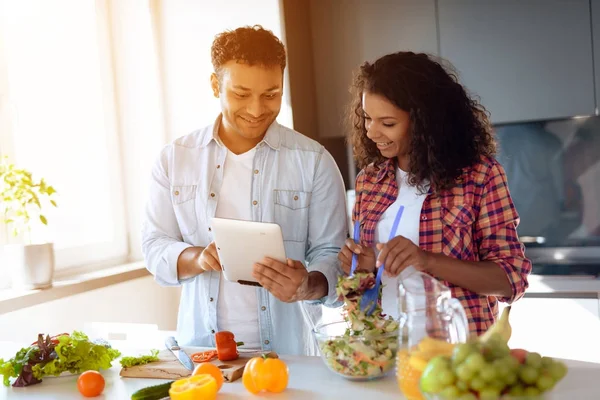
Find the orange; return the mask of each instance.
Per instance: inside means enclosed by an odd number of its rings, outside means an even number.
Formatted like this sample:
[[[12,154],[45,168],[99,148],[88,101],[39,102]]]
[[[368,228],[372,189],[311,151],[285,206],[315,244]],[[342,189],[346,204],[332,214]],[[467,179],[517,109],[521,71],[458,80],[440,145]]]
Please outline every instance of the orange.
[[[409,362],[410,356],[409,352],[406,350],[399,350],[397,354],[397,377],[399,388],[408,400],[422,400],[423,398],[420,389],[420,379],[422,372],[412,367]]]
[[[81,394],[85,397],[95,397],[100,395],[103,391],[105,387],[105,380],[103,376],[98,372],[93,370],[88,371],[84,372],[78,377],[77,384],[78,389]]]
[[[215,380],[217,384],[217,391],[221,389],[224,379],[222,372],[216,365],[209,362],[205,362],[199,364],[195,369],[192,374],[192,376],[203,374],[208,374],[212,376]]]

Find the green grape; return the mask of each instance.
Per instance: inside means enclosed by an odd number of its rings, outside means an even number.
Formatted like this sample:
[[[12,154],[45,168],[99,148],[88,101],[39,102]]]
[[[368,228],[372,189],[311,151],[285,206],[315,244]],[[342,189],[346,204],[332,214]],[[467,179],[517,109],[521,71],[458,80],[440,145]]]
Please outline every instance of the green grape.
[[[521,365],[517,359],[509,355],[502,358],[503,363],[509,367],[510,369],[514,371],[518,369],[520,366]]]
[[[426,392],[431,393],[438,393],[447,385],[442,382],[440,378],[443,374],[450,375],[450,378],[453,379],[453,373],[449,370],[449,366],[447,360],[444,360],[443,356],[438,356],[430,360],[422,374],[420,381],[421,389]]]
[[[536,383],[537,388],[542,392],[548,391],[552,389],[555,383],[555,382],[550,376],[546,375],[541,375],[538,379]]]
[[[501,392],[502,391],[503,391],[506,386],[506,385],[503,381],[499,380],[495,380],[489,384],[489,388],[496,389]]]
[[[555,361],[547,368],[551,375],[553,379],[554,378],[556,382],[560,381],[567,373],[567,368],[565,364],[559,361]]]
[[[464,365],[469,369],[474,372],[475,372],[481,369],[485,364],[485,360],[483,356],[479,353],[474,353],[470,355],[469,355],[466,360],[465,360],[463,365]]]
[[[469,368],[468,367],[465,362],[457,367],[455,371],[456,375],[460,382],[461,381],[467,383],[473,378],[475,371]]]
[[[443,369],[445,370],[440,370],[438,373],[438,382],[444,387],[452,385],[456,381],[456,377],[454,373],[450,370],[448,369]]]
[[[520,385],[515,385],[510,388],[508,392],[509,395],[517,397],[518,396],[522,396],[524,393],[524,387]]]
[[[455,386],[449,386],[445,388],[444,388],[439,394],[442,399],[447,400],[453,400],[458,399],[461,393],[459,389]]]
[[[540,354],[535,352],[529,352],[526,357],[525,364],[533,367],[537,369],[541,367],[542,365],[542,358]]]
[[[534,384],[537,380],[539,376],[539,373],[537,369],[531,366],[527,365],[523,365],[520,370],[519,372],[519,376],[522,381],[527,384]]]
[[[503,358],[502,359],[498,359],[494,361],[493,365],[495,370],[498,377],[498,378],[502,379],[511,373],[512,371],[511,367],[507,364]]]
[[[479,372],[480,377],[486,382],[491,382],[497,378],[497,373],[495,368],[491,364],[487,364],[483,366]]]
[[[469,390],[468,383],[460,380],[456,382],[456,386],[460,391],[465,392]]]
[[[554,360],[550,357],[542,357],[542,367],[548,367],[554,363]]]
[[[471,393],[465,393],[458,397],[458,400],[477,400],[477,396],[475,394]]]
[[[516,383],[518,379],[517,372],[511,371],[510,372],[510,373],[504,377],[503,376],[503,381],[506,385],[511,386]]]
[[[470,388],[476,391],[480,391],[481,390],[486,386],[486,382],[481,378],[477,376],[476,376],[470,381],[470,385],[469,383]]]
[[[496,400],[499,398],[500,394],[500,390],[499,390],[489,387],[484,389],[479,392],[479,399],[482,400]]]
[[[470,344],[466,343],[462,343],[455,346],[452,356],[452,361],[453,365],[458,365],[465,361],[468,356],[476,349]]]
[[[538,396],[541,394],[537,387],[531,386],[529,386],[525,388],[523,394],[525,396],[532,396],[530,397]]]

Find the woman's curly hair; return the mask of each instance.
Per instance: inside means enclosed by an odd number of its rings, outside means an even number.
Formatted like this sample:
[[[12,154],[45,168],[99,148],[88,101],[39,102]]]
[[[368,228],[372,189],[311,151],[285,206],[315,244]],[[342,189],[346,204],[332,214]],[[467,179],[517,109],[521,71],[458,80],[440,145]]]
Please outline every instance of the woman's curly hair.
[[[350,140],[353,146],[355,160],[361,169],[373,163],[376,167],[386,161],[377,148],[375,143],[367,137],[362,99],[363,92],[381,95],[397,107],[409,113],[410,117],[410,160],[409,183],[418,187],[421,192],[426,192],[425,182],[429,181],[435,192],[452,188],[461,176],[463,168],[475,165],[483,156],[494,157],[496,150],[496,144],[486,110],[476,99],[472,99],[458,80],[456,73],[446,69],[429,55],[410,52],[398,52],[383,56],[373,63],[365,62],[359,69],[351,89],[354,97],[351,111],[352,133]]]

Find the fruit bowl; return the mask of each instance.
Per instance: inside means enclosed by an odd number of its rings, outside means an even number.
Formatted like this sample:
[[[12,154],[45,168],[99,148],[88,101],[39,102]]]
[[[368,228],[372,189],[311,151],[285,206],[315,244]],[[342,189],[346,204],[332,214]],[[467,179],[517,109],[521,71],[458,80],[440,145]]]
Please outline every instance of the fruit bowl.
[[[383,377],[395,368],[395,359],[398,347],[398,330],[380,333],[367,333],[359,335],[351,335],[349,322],[340,321],[319,325],[312,331],[317,341],[322,359],[327,367],[335,373],[349,380],[370,380]]]

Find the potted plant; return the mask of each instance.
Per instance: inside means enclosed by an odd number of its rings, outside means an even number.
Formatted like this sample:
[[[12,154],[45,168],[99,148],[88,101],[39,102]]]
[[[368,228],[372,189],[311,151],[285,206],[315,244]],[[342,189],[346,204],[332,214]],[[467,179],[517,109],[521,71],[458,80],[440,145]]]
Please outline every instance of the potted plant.
[[[32,177],[32,173],[24,169],[19,169],[5,157],[0,162],[0,222],[5,228],[12,239],[6,244],[0,247],[0,267],[4,268],[5,277],[0,279],[6,281],[6,276],[12,277],[12,287],[32,289],[39,289],[51,286],[54,272],[54,251],[52,242],[36,243],[32,242],[32,228],[37,224],[48,225],[47,217],[41,212],[49,206],[57,207],[54,197],[56,190],[42,179],[36,180]]]

